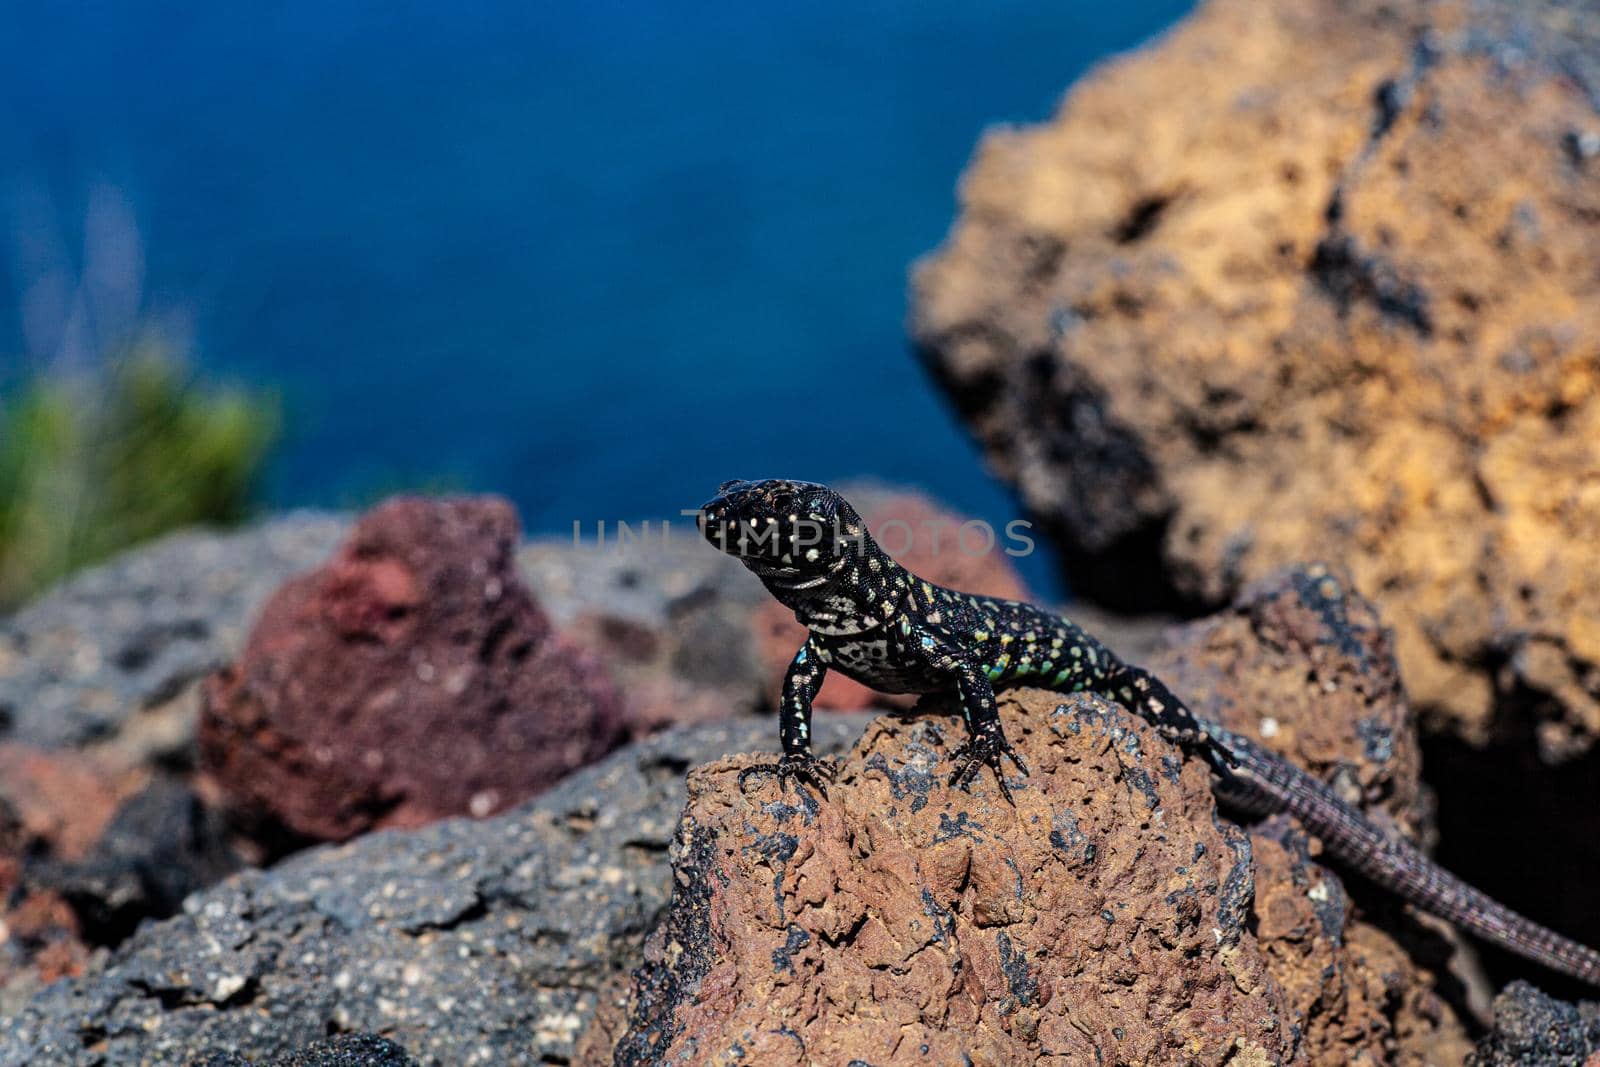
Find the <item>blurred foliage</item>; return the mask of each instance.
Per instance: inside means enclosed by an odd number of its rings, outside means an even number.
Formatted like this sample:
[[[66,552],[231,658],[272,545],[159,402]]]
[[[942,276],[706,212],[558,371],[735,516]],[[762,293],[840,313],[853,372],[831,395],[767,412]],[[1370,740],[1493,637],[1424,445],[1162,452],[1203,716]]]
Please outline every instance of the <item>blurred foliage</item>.
[[[132,345],[126,355],[105,359],[98,370],[80,375],[35,375],[0,393],[0,612],[75,569],[102,559],[123,548],[187,524],[236,522],[246,515],[255,482],[278,427],[278,405],[272,396],[202,387],[162,341],[148,339]]]

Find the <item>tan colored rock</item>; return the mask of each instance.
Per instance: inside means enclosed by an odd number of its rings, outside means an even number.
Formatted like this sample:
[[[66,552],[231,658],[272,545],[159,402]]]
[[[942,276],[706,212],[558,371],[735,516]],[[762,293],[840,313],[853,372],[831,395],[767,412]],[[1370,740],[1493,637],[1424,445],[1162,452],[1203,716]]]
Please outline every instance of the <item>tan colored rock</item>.
[[[997,468],[1067,546],[1075,588],[1114,604],[1154,598],[1216,605],[1254,579],[1296,559],[1339,559],[1391,619],[1411,695],[1437,726],[1480,744],[1498,727],[1535,723],[1547,760],[1577,755],[1600,738],[1600,390],[1600,13],[1562,0],[1267,4],[1256,0],[1212,0],[1154,46],[1102,68],[1074,89],[1050,123],[990,134],[964,181],[962,215],[943,248],[916,272],[914,331],[925,357]]]
[[[637,980],[633,1024],[618,1048],[618,1063],[949,1063],[1263,1064],[1377,1062],[1422,1064],[1430,1054],[1465,1047],[1459,1025],[1419,972],[1382,934],[1353,921],[1338,877],[1315,866],[1287,821],[1251,836],[1216,815],[1203,766],[1179,760],[1146,726],[1096,698],[1020,690],[1002,698],[1007,733],[1033,767],[1030,778],[1012,778],[1016,808],[1003,802],[988,775],[969,794],[944,785],[961,729],[956,720],[879,718],[848,756],[825,804],[806,805],[765,777],[738,783],[748,757],[722,760],[691,772],[689,800],[675,850],[676,891],[669,918],[652,939]]]

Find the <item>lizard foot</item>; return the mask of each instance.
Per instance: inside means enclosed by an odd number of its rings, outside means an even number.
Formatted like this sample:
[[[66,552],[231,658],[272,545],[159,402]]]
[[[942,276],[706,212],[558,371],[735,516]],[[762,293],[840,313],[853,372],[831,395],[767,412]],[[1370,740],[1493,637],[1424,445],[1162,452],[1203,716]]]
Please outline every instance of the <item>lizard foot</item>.
[[[1008,757],[1025,776],[1031,773],[1027,766],[1000,731],[981,733],[971,737],[955,754],[954,758],[959,764],[947,783],[953,787],[958,786],[966,791],[970,782],[985,765],[994,771],[1001,794],[1009,803],[1015,804],[1004,777],[1002,759]]]
[[[1127,706],[1153,725],[1164,739],[1178,747],[1187,755],[1203,757],[1217,774],[1226,779],[1231,777],[1232,769],[1239,765],[1239,760],[1162,682],[1140,669],[1129,668],[1132,678],[1131,687],[1123,689],[1121,694]]]
[[[1239,759],[1227,746],[1193,719],[1186,723],[1160,722],[1156,728],[1163,738],[1178,747],[1187,755],[1203,758],[1217,774],[1225,779],[1232,777],[1232,770],[1239,766]]]
[[[809,753],[791,753],[782,755],[777,762],[753,765],[740,771],[738,778],[739,789],[743,792],[747,778],[759,775],[776,775],[780,780],[780,788],[785,789],[791,780],[801,783],[811,785],[826,799],[827,793],[825,782],[831,782],[837,775],[837,766],[831,762],[819,760]]]

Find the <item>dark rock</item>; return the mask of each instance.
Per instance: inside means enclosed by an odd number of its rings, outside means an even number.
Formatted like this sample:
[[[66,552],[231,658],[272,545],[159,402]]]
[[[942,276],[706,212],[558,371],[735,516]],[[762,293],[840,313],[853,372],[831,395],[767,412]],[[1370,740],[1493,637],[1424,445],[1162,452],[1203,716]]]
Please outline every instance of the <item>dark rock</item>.
[[[1600,1056],[1600,1002],[1573,1004],[1553,999],[1525,981],[1514,981],[1495,998],[1492,1028],[1479,1042],[1467,1061],[1469,1067],[1591,1067],[1591,1057]]]
[[[416,1067],[416,1061],[410,1058],[401,1047],[388,1040],[369,1034],[350,1034],[312,1043],[292,1053],[251,1064],[248,1060],[234,1052],[217,1052],[193,1062],[190,1067]]]
[[[991,133],[963,181],[963,213],[942,249],[916,272],[913,327],[920,350],[996,469],[1066,550],[1073,589],[1123,609],[1156,603],[1199,611],[1225,602],[1252,581],[1302,559],[1338,560],[1384,609],[1412,698],[1432,728],[1480,746],[1502,736],[1533,739],[1547,764],[1581,756],[1600,740],[1600,494],[1600,358],[1600,166],[1585,146],[1600,143],[1600,7],[1572,0],[1331,0],[1262,6],[1249,0],[1211,0],[1159,41],[1084,78],[1048,124]]]
[[[25,883],[24,876],[37,843],[30,835],[23,820],[4,796],[0,796],[0,1017],[22,1003],[41,985],[80,972],[87,961],[89,951],[80,939],[74,912],[61,897]]]
[[[597,662],[560,639],[514,569],[518,524],[510,505],[490,498],[450,501],[400,498],[364,515],[335,558],[322,569],[289,582],[270,600],[238,661],[206,681],[200,740],[203,766],[236,807],[310,839],[342,839],[378,826],[413,826],[453,814],[489,815],[529,796],[616,746],[623,734],[622,708],[614,688]]]
[[[39,872],[58,863],[75,861],[87,853],[106,826],[121,798],[143,781],[142,771],[118,774],[104,759],[83,752],[48,752],[29,745],[0,742],[0,1015],[27,998],[39,985],[81,972],[91,952],[75,911],[61,893],[38,878]]]
[[[238,868],[241,860],[230,845],[221,814],[209,809],[181,782],[165,778],[156,780],[124,804],[88,856],[78,862],[37,864],[29,868],[29,883],[52,890],[71,902],[86,940],[93,944],[113,945],[126,938],[145,919],[161,919],[176,913],[187,895],[212,884]]]
[[[1010,778],[1016,806],[1004,802],[987,771],[968,794],[943,784],[962,732],[956,720],[879,718],[845,758],[825,804],[808,803],[767,778],[739,782],[750,758],[728,758],[690,772],[688,805],[672,851],[676,878],[671,913],[651,939],[635,983],[631,1023],[616,1049],[617,1064],[739,1061],[775,1064],[900,1062],[1030,1064],[1042,1061],[1211,1064],[1391,1061],[1396,1051],[1441,1063],[1466,1051],[1460,1026],[1417,967],[1385,935],[1354,918],[1337,877],[1312,863],[1304,840],[1286,819],[1250,835],[1217,817],[1204,765],[1185,763],[1141,721],[1096,698],[1024,689],[1001,697],[1001,719],[1034,773]]]
[[[422,1065],[489,1063],[504,1067],[573,1061],[576,1042],[596,1011],[640,960],[640,945],[666,905],[669,888],[668,852],[682,804],[686,767],[733,751],[770,750],[776,741],[771,721],[747,721],[668,731],[574,774],[525,807],[488,820],[449,820],[414,831],[371,834],[351,843],[304,852],[269,870],[243,873],[187,899],[182,915],[143,927],[80,978],[56,982],[0,1024],[0,1064],[50,1064],[54,1067],[161,1067],[184,1064],[209,1049],[231,1049],[253,1060],[282,1054],[333,1032],[375,1032],[399,1044]],[[863,727],[863,716],[824,716],[815,725],[821,744],[836,752]]]
[[[262,605],[283,582],[324,563],[352,528],[347,516],[290,513],[227,534],[189,531],[132,550],[102,566],[80,573],[10,618],[0,620],[0,738],[11,735],[39,747],[87,747],[115,770],[192,767],[202,679],[237,656]],[[601,658],[623,688],[629,730],[638,736],[676,722],[706,721],[760,709],[772,679],[758,649],[751,615],[771,601],[758,582],[732,559],[707,549],[689,518],[656,522],[622,542],[613,523],[603,544],[588,527],[579,538],[546,538],[524,543],[517,552],[518,569],[562,636]]]
[[[262,605],[285,580],[323,564],[352,528],[345,516],[290,513],[229,533],[187,531],[139,548],[73,577],[0,624],[0,739],[9,735],[36,747],[88,747],[116,770],[192,767],[202,679],[237,656]],[[518,552],[518,566],[557,626],[611,664],[610,634],[591,641],[590,623],[646,631],[662,652],[645,665],[618,663],[618,672],[629,687],[629,725],[641,734],[669,722],[712,718],[749,709],[761,699],[763,677],[746,618],[767,596],[738,563],[707,549],[689,520],[681,520],[674,535],[653,523],[651,537],[619,544],[612,529],[605,545],[554,538],[526,543]],[[706,646],[684,638],[720,630],[715,664],[704,662]]]
[[[0,1018],[18,1009],[42,987],[60,979],[81,974],[90,960],[90,950],[80,936],[75,912],[59,894],[23,882],[6,888],[0,914],[0,929],[6,934],[0,944]]]

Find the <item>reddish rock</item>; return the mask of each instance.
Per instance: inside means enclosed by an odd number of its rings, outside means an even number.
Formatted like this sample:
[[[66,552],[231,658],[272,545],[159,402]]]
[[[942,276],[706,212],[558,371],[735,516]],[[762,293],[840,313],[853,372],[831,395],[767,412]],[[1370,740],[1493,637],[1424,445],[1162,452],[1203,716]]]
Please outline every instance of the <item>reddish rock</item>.
[[[925,497],[913,493],[846,490],[846,494],[859,511],[873,535],[896,560],[926,580],[968,592],[1008,599],[1025,599],[1027,592],[1004,550],[1008,545],[1004,530],[996,530],[992,546],[972,528],[963,542],[960,526],[968,519],[942,508]],[[769,680],[768,697],[775,702],[780,695],[784,671],[807,635],[790,610],[770,599],[758,612],[753,623]],[[846,710],[912,705],[916,698],[881,695],[837,673],[829,674],[816,700],[817,707]]]
[[[1413,836],[1426,827],[1418,733],[1403,689],[1392,637],[1373,604],[1361,595],[1344,572],[1321,564],[1283,570],[1252,585],[1227,610],[1167,632],[1165,645],[1146,664],[1199,713],[1247,735],[1322,778],[1368,816]]]
[[[10,806],[30,847],[62,860],[80,860],[97,841],[122,802],[145,784],[149,777],[146,771],[121,769],[96,756],[73,750],[47,750],[20,743],[0,743],[0,799]]]
[[[1320,846],[1291,817],[1273,817],[1245,833],[1217,814],[1202,767],[1178,759],[1143,723],[1093,698],[1022,689],[1002,695],[1001,717],[1034,774],[1011,780],[1018,806],[999,804],[987,773],[969,795],[943,786],[961,730],[949,705],[929,700],[914,723],[879,718],[847,758],[825,804],[809,808],[762,777],[738,786],[744,756],[696,770],[674,858],[679,875],[673,907],[638,972],[618,1063],[659,1063],[690,1047],[706,1060],[737,1044],[763,1062],[930,1062],[1204,1064],[1462,1063],[1471,1045],[1428,971],[1450,955],[1451,943],[1413,924],[1380,893],[1376,917],[1361,914],[1337,872],[1315,862]],[[1387,628],[1341,572],[1310,565],[1268,576],[1221,614],[1172,630],[1151,663],[1194,705],[1311,769],[1367,814],[1400,834],[1429,831],[1417,743]]]
[[[562,641],[517,575],[512,559],[520,528],[512,507],[495,497],[446,501],[401,497],[366,513],[330,564],[288,583],[270,600],[237,662],[206,680],[200,738],[203,766],[234,805],[302,836],[339,840],[377,827],[413,826],[453,814],[488,815],[525,798],[613,748],[624,736],[620,700],[596,661]]]
[[[18,1002],[42,984],[80,973],[90,957],[78,916],[65,896],[35,878],[39,865],[70,864],[90,855],[122,802],[149,780],[146,771],[124,769],[97,755],[68,750],[50,751],[19,743],[0,744],[0,991],[0,1015],[5,1014],[5,1004]]]
[[[90,953],[80,938],[79,926],[73,909],[60,895],[48,890],[25,887],[15,893],[13,901],[0,918],[6,934],[6,947],[13,955],[13,967],[0,969],[0,984],[6,984],[29,969],[38,982],[45,983],[81,973]]]
[[[1342,879],[1313,861],[1314,844],[1290,818],[1277,817],[1251,829],[1252,857],[1256,869],[1255,931],[1270,973],[1279,984],[1296,1020],[1303,1026],[1307,1062],[1332,1067],[1364,1062],[1386,1062],[1414,1066],[1461,1063],[1471,1047],[1463,1028],[1397,939],[1371,922],[1354,920]],[[1387,1050],[1387,1059],[1378,1057],[1376,1050]]]
[[[0,796],[0,1016],[6,1015],[6,1005],[26,997],[33,988],[61,977],[81,973],[89,952],[81,942],[74,912],[59,895],[26,884],[26,857],[30,851],[47,846],[33,837],[20,814],[10,802]]]
[[[631,1026],[618,1046],[617,1063],[720,1062],[743,1057],[757,1063],[989,1063],[1257,1064],[1378,1062],[1420,1064],[1465,1051],[1460,1025],[1420,971],[1380,933],[1356,921],[1338,876],[1315,865],[1292,823],[1265,824],[1253,837],[1217,816],[1203,765],[1183,762],[1146,725],[1096,698],[1020,689],[1001,698],[1001,719],[1034,773],[1011,779],[1017,806],[1006,805],[987,774],[967,794],[943,784],[962,731],[954,720],[879,718],[846,759],[824,805],[807,805],[766,777],[738,782],[749,756],[726,759],[695,770],[674,854],[677,883],[668,919],[652,938],[636,980]]]

